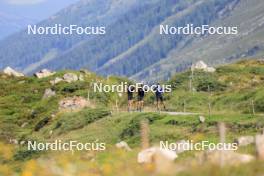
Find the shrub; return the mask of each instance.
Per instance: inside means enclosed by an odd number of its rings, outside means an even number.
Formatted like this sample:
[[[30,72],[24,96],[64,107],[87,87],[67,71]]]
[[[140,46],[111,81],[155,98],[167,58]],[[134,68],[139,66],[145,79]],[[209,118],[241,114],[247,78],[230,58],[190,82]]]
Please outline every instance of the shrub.
[[[53,128],[53,130],[58,130],[58,132],[59,134],[82,128],[87,125],[95,121],[110,115],[110,111],[101,108],[95,109],[91,109],[87,108],[89,109],[85,109],[82,111],[73,113],[65,114],[59,118],[58,119],[60,120],[58,120]]]
[[[29,160],[33,158],[37,158],[40,154],[40,151],[30,150],[24,149],[20,149],[22,150],[19,150],[15,153],[14,158],[15,161],[24,161]]]
[[[223,84],[214,79],[203,79],[205,80],[201,80],[198,84],[197,87],[197,91],[202,91],[206,92],[211,91],[224,91],[226,89],[226,85]]]
[[[154,122],[156,120],[162,119],[161,118],[162,116],[158,114],[154,114],[150,113],[152,114],[141,114],[137,116],[130,121],[128,125],[124,130],[123,128],[122,134],[121,132],[120,136],[122,139],[138,135],[140,134],[140,122],[143,120],[148,120],[150,124]]]
[[[45,118],[39,121],[36,125],[34,129],[36,131],[38,131],[46,125],[50,120],[50,118],[49,117],[45,117]]]

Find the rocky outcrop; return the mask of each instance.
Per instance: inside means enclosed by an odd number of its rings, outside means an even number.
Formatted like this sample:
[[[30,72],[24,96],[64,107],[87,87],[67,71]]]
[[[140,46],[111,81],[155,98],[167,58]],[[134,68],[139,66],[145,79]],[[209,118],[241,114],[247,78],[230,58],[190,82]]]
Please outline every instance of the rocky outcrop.
[[[19,77],[23,77],[24,75],[25,74],[16,71],[10,67],[6,67],[3,71],[3,73],[10,76]]]
[[[84,82],[84,77],[81,73],[81,75],[79,75],[78,80],[82,82],[83,80]]]
[[[44,69],[34,74],[38,79],[39,77],[39,79],[48,77],[53,75],[57,72],[51,72],[51,71],[47,69]]]
[[[72,73],[66,73],[66,75],[65,73],[63,77],[64,81],[65,81],[69,83],[75,82],[79,80],[78,76],[76,74]]]
[[[117,148],[126,150],[127,151],[131,151],[132,150],[126,142],[122,141],[116,144],[116,146]]]
[[[46,89],[43,96],[43,99],[46,99],[52,97],[56,95],[56,92],[51,89]]]
[[[73,97],[71,98],[66,98],[60,101],[59,104],[59,108],[62,110],[76,110],[84,108],[88,106],[89,104],[89,103],[85,98],[81,97]]]
[[[201,70],[205,72],[209,72],[212,73],[216,71],[217,70],[213,67],[209,67],[204,61],[198,61],[198,62],[192,65],[191,68],[193,70]]]
[[[57,77],[53,80],[50,81],[51,84],[54,85],[58,84],[59,82],[66,81],[64,82],[70,83],[78,81],[84,81],[84,76],[85,75],[81,74],[79,76],[73,73],[67,73],[63,75],[63,78]]]
[[[51,84],[54,85],[58,84],[59,82],[63,81],[63,79],[59,77],[54,78],[56,79],[50,81]]]

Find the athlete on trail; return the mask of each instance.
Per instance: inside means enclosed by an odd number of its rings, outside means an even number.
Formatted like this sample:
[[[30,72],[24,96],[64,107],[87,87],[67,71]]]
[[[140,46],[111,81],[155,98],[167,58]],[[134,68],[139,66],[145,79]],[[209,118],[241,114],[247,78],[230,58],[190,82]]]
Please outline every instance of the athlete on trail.
[[[128,111],[129,113],[132,109],[133,110],[134,99],[133,95],[135,88],[134,86],[130,85],[128,85],[127,91],[128,105]]]
[[[165,111],[166,109],[166,107],[164,103],[164,99],[163,97],[164,91],[162,87],[158,82],[157,84],[154,90],[155,90],[156,102],[157,111],[160,111],[161,108],[159,107],[162,105]]]
[[[142,84],[140,84],[137,91],[138,94],[137,99],[137,111],[141,111],[140,112],[143,110],[144,106],[144,101],[145,91],[143,87],[145,86]]]

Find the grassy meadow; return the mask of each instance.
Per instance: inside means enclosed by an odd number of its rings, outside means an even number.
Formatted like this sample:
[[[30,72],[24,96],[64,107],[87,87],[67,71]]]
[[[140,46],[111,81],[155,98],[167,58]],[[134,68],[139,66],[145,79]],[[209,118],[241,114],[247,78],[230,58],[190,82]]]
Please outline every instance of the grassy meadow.
[[[155,112],[154,97],[153,93],[148,93],[145,101],[146,111],[126,113],[126,94],[120,95],[116,93],[102,93],[94,92],[91,83],[98,82],[105,84],[117,84],[124,81],[129,81],[125,78],[114,77],[104,78],[93,74],[67,70],[61,71],[50,77],[41,79],[32,77],[13,78],[0,73],[0,175],[45,176],[67,175],[71,176],[94,175],[161,175],[155,172],[155,166],[151,164],[141,165],[137,163],[137,154],[141,150],[140,129],[140,121],[149,120],[149,139],[152,146],[159,145],[160,140],[174,142],[181,140],[190,140],[197,142],[207,140],[214,143],[219,142],[218,122],[225,122],[227,128],[226,141],[232,143],[237,137],[250,135],[254,136],[262,132],[264,128],[264,61],[249,60],[218,67],[215,73],[207,73],[200,71],[178,73],[163,84],[171,84],[173,89],[171,93],[164,94],[168,111],[175,112],[189,112],[194,113],[189,115],[173,115],[166,113]],[[202,165],[195,159],[199,152],[189,151],[179,155],[174,164],[173,171],[168,170],[167,174],[188,176],[193,175],[211,175],[215,176],[226,175],[242,176],[244,175],[264,175],[264,163],[257,160],[248,164],[233,166],[228,165],[222,168],[208,163]],[[98,152],[90,151],[69,152],[51,151],[28,151],[26,141],[51,142],[57,139],[64,141],[74,140],[83,143],[87,142],[100,141],[106,143],[106,150]],[[65,97],[80,96],[89,99],[91,106],[78,111],[60,111],[58,102]],[[69,72],[79,75],[84,74],[84,81],[79,81],[72,83],[61,82],[52,86],[50,81]],[[255,155],[255,148],[253,144],[239,148],[238,152],[248,154]],[[132,148],[131,152],[116,148],[115,144],[123,140]],[[56,96],[47,99],[43,99],[44,90],[48,88],[56,91]],[[204,116],[206,120],[203,124],[199,120],[199,116]],[[15,140],[17,144],[10,142]]]

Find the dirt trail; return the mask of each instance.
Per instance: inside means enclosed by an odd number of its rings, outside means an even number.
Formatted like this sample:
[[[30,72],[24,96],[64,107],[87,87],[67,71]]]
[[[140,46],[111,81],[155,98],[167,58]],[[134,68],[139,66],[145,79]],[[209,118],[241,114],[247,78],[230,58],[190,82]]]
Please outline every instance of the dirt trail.
[[[172,115],[198,115],[198,113],[184,112],[172,112],[162,111],[159,113],[162,113]]]

